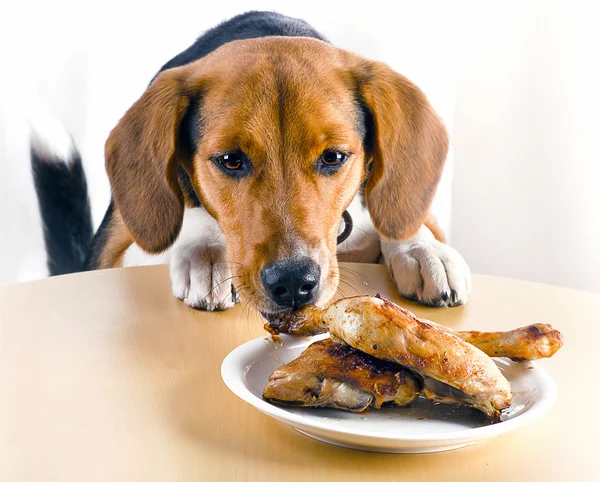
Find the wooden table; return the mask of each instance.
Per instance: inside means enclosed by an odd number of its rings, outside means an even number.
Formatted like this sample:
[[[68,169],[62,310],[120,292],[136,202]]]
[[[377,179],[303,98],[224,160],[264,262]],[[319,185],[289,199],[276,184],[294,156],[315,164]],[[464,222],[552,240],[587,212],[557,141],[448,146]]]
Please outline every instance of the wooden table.
[[[263,333],[259,317],[240,306],[223,313],[196,312],[172,297],[167,266],[155,266],[79,274],[0,288],[0,481],[124,481],[231,480],[282,481],[303,480],[352,481],[373,480],[450,481],[533,481],[600,480],[600,424],[596,406],[600,399],[600,351],[595,345],[600,339],[600,295],[528,282],[475,275],[472,297],[466,306],[453,309],[428,309],[402,299],[401,303],[419,315],[462,329],[507,329],[535,322],[549,322],[565,334],[565,347],[552,359],[539,362],[553,375],[559,386],[559,401],[546,417],[508,434],[459,450],[429,455],[401,455],[377,454],[343,449],[312,440],[271,419],[235,397],[224,385],[219,374],[222,360],[233,348]],[[397,299],[384,267],[373,265],[345,265],[356,271],[354,283],[362,294],[379,292]],[[346,296],[354,293],[345,285]]]

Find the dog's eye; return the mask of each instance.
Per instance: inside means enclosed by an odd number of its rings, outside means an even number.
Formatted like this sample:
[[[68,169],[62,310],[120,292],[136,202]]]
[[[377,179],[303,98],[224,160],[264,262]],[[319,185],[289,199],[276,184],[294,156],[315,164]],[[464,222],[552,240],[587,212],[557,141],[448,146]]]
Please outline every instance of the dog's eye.
[[[345,153],[338,151],[325,151],[322,156],[321,161],[327,166],[335,166],[339,165],[345,161],[349,157]]]
[[[239,150],[234,151],[212,157],[212,161],[219,167],[222,172],[232,177],[242,177],[249,173],[251,169],[251,166],[249,161],[245,154]]]
[[[226,169],[233,170],[237,170],[241,168],[243,164],[243,159],[241,153],[234,152],[236,153],[230,153],[222,155],[219,159],[221,163]]]
[[[317,167],[317,170],[325,174],[331,174],[335,173],[348,158],[350,154],[346,153],[342,151],[332,150],[325,150],[319,159]]]

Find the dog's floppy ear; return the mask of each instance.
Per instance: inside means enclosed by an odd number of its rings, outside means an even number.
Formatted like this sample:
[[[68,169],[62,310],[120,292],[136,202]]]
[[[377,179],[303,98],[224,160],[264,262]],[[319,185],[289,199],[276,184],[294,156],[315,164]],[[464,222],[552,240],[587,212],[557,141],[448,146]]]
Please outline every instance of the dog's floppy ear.
[[[368,148],[371,158],[370,173],[365,192],[367,205],[375,227],[382,236],[393,240],[407,239],[416,232],[426,217],[442,172],[448,149],[448,138],[445,128],[423,93],[411,82],[382,63],[360,59],[355,65],[354,74],[360,100],[367,111]]]
[[[179,143],[180,127],[191,102],[190,74],[188,68],[180,67],[161,73],[127,112],[110,134],[106,144],[106,168],[111,183],[113,198],[129,231],[137,244],[148,252],[155,253],[163,251],[173,243],[180,231],[183,215],[183,196],[177,177],[177,165],[186,162],[186,154]]]

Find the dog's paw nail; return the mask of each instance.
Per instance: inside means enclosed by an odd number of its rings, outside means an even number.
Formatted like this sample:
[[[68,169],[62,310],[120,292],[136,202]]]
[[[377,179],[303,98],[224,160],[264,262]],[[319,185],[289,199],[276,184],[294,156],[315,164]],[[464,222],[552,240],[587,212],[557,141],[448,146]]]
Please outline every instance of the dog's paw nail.
[[[232,285],[231,289],[232,295],[232,304],[236,304],[240,302],[240,299],[238,295],[234,286]]]

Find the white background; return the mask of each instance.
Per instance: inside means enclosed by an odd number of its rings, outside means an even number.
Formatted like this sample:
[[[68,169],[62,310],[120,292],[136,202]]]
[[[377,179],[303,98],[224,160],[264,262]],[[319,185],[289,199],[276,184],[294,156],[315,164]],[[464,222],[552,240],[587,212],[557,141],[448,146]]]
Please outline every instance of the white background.
[[[95,224],[99,223],[109,200],[109,186],[104,172],[103,145],[110,130],[141,93],[161,65],[193,42],[202,31],[233,15],[251,9],[267,9],[306,19],[339,47],[386,62],[421,86],[452,132],[453,152],[434,210],[450,234],[450,240],[476,272],[509,276],[600,292],[600,189],[600,120],[600,71],[597,60],[600,35],[592,3],[506,2],[485,6],[475,2],[314,2],[234,1],[210,2],[173,0],[158,2],[125,0],[92,6],[77,2],[26,2],[1,7],[0,44],[1,53],[0,98],[0,284],[43,276],[43,246],[27,157],[27,111],[39,101],[68,127],[84,157]]]

